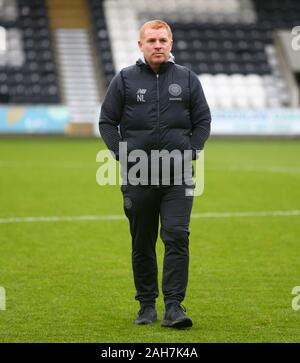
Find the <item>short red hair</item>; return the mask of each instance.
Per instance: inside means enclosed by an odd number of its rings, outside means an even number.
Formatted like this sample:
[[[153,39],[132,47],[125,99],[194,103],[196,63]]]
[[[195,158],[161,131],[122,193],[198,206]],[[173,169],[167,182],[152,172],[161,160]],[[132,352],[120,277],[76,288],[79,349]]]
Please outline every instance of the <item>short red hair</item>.
[[[173,36],[172,33],[170,26],[165,22],[161,20],[152,20],[145,23],[144,23],[140,29],[140,40],[146,28],[150,28],[155,29],[165,28],[168,32],[171,39],[172,39]]]

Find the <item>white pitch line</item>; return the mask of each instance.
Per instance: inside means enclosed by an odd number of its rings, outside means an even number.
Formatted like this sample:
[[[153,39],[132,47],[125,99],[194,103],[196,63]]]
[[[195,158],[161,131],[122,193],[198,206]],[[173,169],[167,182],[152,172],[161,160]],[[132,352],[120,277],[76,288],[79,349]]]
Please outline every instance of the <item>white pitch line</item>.
[[[118,220],[125,219],[125,216],[119,215],[102,215],[104,216],[98,215],[88,215],[86,216],[55,216],[43,217],[45,216],[39,217],[20,217],[4,218],[0,218],[0,224],[9,223],[24,223],[47,222],[58,222],[71,221],[69,222],[78,221],[87,221],[106,220],[110,221],[111,220]]]
[[[300,215],[300,210],[285,210],[287,211],[281,210],[283,211],[277,210],[279,211],[256,211],[234,212],[214,212],[200,213],[196,213],[192,214],[192,218],[227,218],[238,217],[236,218],[245,217],[265,217],[292,216],[296,216]]]
[[[270,166],[260,166],[262,167],[256,166],[240,166],[242,167],[236,166],[230,166],[226,167],[226,171],[227,170],[229,169],[234,171],[251,172],[258,172],[273,173],[294,174],[299,174],[300,172],[300,168],[294,167],[290,167]],[[217,169],[221,171],[221,167]]]
[[[77,168],[95,168],[98,164],[94,162],[71,162],[73,161],[65,162],[52,161],[38,162],[23,161],[5,160],[0,160],[0,167],[15,168],[25,167],[28,168],[61,168],[65,169],[72,168],[70,169]],[[224,165],[219,165],[216,170],[231,170],[249,172],[262,172],[277,173],[296,174],[300,174],[300,167],[275,166],[257,166],[259,165],[251,166],[227,165],[224,169]],[[208,171],[210,168],[208,166]]]
[[[22,163],[18,161],[10,161],[0,160],[0,167],[5,168],[40,168],[38,169],[45,168],[56,168],[71,169],[90,168],[94,168],[98,165],[94,162],[59,162],[55,161],[51,162],[52,161],[38,162],[35,163],[23,161]]]
[[[124,220],[127,218],[123,215],[87,215],[85,216],[69,216],[29,217],[22,217],[0,218],[0,224],[15,223],[25,223],[48,222],[61,222],[68,221],[66,222],[81,221],[103,221]],[[296,216],[300,216],[300,210],[278,210],[276,211],[256,211],[234,212],[216,212],[196,213],[192,213],[191,217],[195,219],[204,218],[226,218],[261,217],[277,217]]]

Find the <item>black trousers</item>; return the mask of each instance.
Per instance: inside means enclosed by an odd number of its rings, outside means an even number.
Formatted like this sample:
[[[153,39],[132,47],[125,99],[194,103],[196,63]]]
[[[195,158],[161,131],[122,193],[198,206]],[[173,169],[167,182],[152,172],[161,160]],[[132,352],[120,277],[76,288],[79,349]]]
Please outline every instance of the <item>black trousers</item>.
[[[158,273],[156,253],[156,243],[158,235],[159,225],[159,219],[161,224],[160,235],[165,247],[163,269],[162,288],[165,304],[184,301],[188,280],[189,254],[189,226],[193,200],[193,187],[182,185],[156,187],[150,186],[141,186],[123,185],[121,189],[123,193],[124,203],[124,211],[129,221],[132,240],[132,264],[136,294],[135,299],[143,303],[153,303],[159,294],[158,283]],[[189,193],[185,194],[188,188]]]

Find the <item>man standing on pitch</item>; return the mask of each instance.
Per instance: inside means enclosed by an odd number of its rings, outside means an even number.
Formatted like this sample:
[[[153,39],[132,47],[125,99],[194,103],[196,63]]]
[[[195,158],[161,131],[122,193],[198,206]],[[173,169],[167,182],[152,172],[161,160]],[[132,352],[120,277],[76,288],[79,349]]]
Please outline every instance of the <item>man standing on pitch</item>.
[[[142,150],[150,157],[152,150],[171,152],[178,149],[183,155],[185,150],[190,150],[194,160],[209,136],[211,116],[202,88],[197,76],[187,68],[175,64],[171,51],[172,47],[172,32],[168,24],[160,20],[154,20],[145,23],[140,30],[140,38],[138,42],[142,55],[136,64],[123,69],[113,79],[108,89],[102,106],[99,125],[100,132],[107,146],[114,154],[117,160],[122,159],[119,153],[119,142],[127,142],[128,153],[134,150]],[[158,183],[145,185],[135,185],[129,181],[121,188],[124,199],[124,211],[129,221],[132,240],[132,263],[136,294],[135,298],[140,302],[140,309],[135,324],[148,324],[158,320],[155,304],[158,293],[156,246],[160,219],[161,226],[160,235],[165,247],[162,287],[165,306],[165,310],[161,326],[179,328],[192,326],[192,319],[185,314],[185,310],[181,304],[185,296],[188,280],[189,250],[189,226],[193,200],[193,186],[182,183],[175,183],[175,176],[171,174],[169,181],[165,184],[160,172]],[[149,162],[149,175],[153,165]]]

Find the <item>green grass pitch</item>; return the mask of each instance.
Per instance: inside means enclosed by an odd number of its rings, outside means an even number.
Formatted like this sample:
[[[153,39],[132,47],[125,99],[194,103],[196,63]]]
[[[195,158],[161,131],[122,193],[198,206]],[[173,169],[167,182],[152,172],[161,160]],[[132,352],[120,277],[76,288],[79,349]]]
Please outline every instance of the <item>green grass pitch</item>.
[[[205,152],[205,188],[203,196],[195,198],[193,213],[226,213],[191,219],[189,284],[184,304],[194,323],[193,329],[179,331],[160,327],[159,322],[149,326],[134,326],[133,321],[138,310],[138,304],[134,299],[134,288],[131,267],[131,244],[127,220],[63,220],[47,222],[8,222],[8,218],[52,216],[123,215],[120,186],[100,186],[96,184],[96,153],[105,146],[99,139],[82,139],[16,137],[0,139],[0,285],[6,290],[6,310],[0,310],[0,342],[300,342],[300,310],[292,310],[292,288],[300,285],[300,215],[262,215],[242,216],[241,212],[300,211],[300,140],[209,140]],[[160,285],[163,251],[163,243],[158,239],[157,251],[159,261]],[[160,319],[163,313],[163,301],[160,293],[157,304]]]

